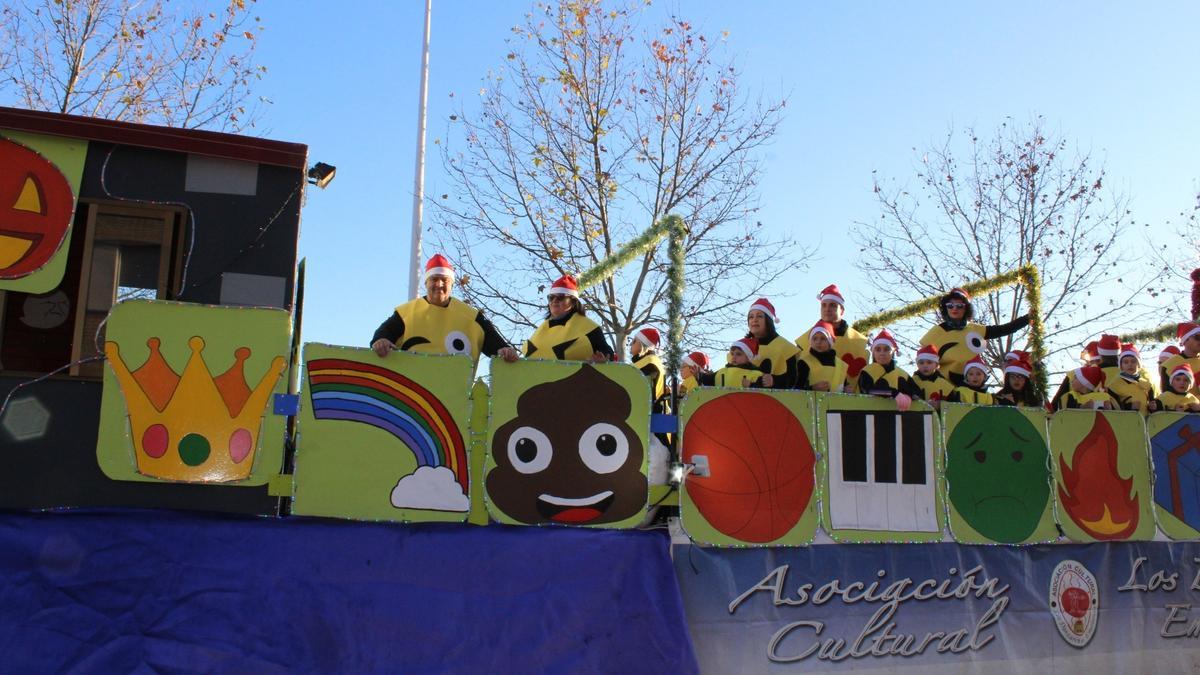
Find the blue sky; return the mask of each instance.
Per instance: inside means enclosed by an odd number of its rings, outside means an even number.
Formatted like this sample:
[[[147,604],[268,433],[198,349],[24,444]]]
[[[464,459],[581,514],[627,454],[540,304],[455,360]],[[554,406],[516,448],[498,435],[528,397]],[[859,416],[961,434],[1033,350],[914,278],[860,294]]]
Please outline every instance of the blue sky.
[[[990,130],[1007,115],[1022,120],[1041,113],[1050,127],[1107,162],[1110,185],[1128,195],[1138,223],[1149,223],[1148,234],[1165,238],[1174,229],[1165,223],[1192,204],[1200,176],[1200,133],[1195,76],[1200,59],[1200,4],[1155,2],[1154,7],[1114,3],[867,3],[719,2],[706,0],[657,4],[646,11],[647,27],[672,11],[713,34],[729,30],[728,46],[744,71],[743,83],[770,96],[789,96],[789,111],[778,137],[765,154],[759,219],[768,227],[820,245],[819,258],[768,291],[776,303],[789,336],[816,320],[816,290],[835,281],[849,297],[848,319],[876,309],[854,301],[868,287],[853,265],[858,251],[843,234],[851,223],[879,216],[871,190],[872,171],[911,183],[916,148],[941,140],[950,126]],[[328,190],[310,190],[302,221],[301,254],[308,259],[304,340],[363,346],[391,308],[407,299],[408,252],[423,1],[329,3],[264,0],[257,7],[267,28],[260,38],[258,59],[270,69],[258,92],[272,100],[256,133],[310,145],[310,159],[337,165],[339,174]],[[508,31],[530,7],[525,3],[434,0],[426,192],[435,195],[445,185],[434,139],[446,137],[446,119],[460,102],[473,106],[485,73],[504,60]]]

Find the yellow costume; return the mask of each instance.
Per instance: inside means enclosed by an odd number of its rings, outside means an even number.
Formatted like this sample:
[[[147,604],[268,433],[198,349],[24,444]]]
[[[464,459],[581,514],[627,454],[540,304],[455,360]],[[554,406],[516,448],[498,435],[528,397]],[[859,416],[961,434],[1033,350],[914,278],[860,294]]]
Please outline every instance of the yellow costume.
[[[948,330],[939,325],[933,327],[920,339],[920,346],[932,345],[939,353],[939,369],[954,382],[961,379],[966,362],[981,353],[986,345],[986,326],[969,321],[962,330]]]
[[[1114,403],[1115,408],[1115,402],[1107,391],[1096,391],[1083,394],[1070,389],[1062,398],[1062,406],[1066,408],[1101,409],[1105,402]]]
[[[776,378],[785,377],[789,374],[788,360],[799,355],[799,351],[794,344],[780,337],[776,336],[768,342],[759,341],[758,354],[752,362],[754,366],[759,366],[765,361],[770,361],[770,374]],[[774,388],[780,388],[778,381]],[[786,383],[790,385],[795,383]]]
[[[1172,391],[1166,391],[1159,395],[1158,400],[1160,404],[1160,410],[1167,411],[1178,411],[1179,406],[1185,406],[1189,405],[1200,404],[1200,399],[1190,391],[1185,394],[1179,394]]]
[[[912,380],[917,387],[921,390],[921,397],[925,400],[943,400],[954,390],[954,385],[939,371],[935,371],[932,376],[927,377],[918,372],[912,376]]]
[[[591,359],[595,351],[587,336],[599,326],[582,314],[574,313],[563,323],[553,323],[548,319],[543,322],[525,343],[523,350],[525,357],[530,359],[586,361]]]
[[[831,360],[833,364],[829,365],[822,362],[819,356],[806,349],[799,354],[799,362],[804,364],[807,371],[806,378],[803,374],[804,368],[800,369],[802,373],[801,380],[798,385],[812,390],[815,383],[825,382],[829,384],[828,392],[838,393],[843,391],[848,382],[848,366],[835,351]]]
[[[748,365],[734,365],[730,364],[720,369],[713,374],[714,384],[719,387],[740,388],[749,385],[743,385],[743,378],[747,379],[749,384],[753,384],[763,373],[752,366]]]
[[[968,403],[978,405],[993,405],[995,401],[993,395],[985,391],[980,391],[972,388],[966,385],[962,385],[954,388],[946,398],[946,401]]]
[[[862,368],[869,362],[869,356],[866,336],[847,325],[845,334],[835,336],[833,347],[838,359],[846,365],[847,371],[845,379],[846,383],[852,392],[857,392],[857,377]],[[806,332],[796,339],[794,343],[803,355],[809,353],[809,341],[811,332]],[[850,361],[854,361],[856,367],[851,372]],[[810,374],[810,382],[823,380],[813,378]]]
[[[396,307],[395,312],[404,322],[404,333],[394,341],[398,349],[404,351],[446,354],[468,354],[474,359],[478,359],[484,340],[484,329],[476,320],[480,311],[454,298],[450,298],[449,304],[445,307],[432,304],[422,297]]]
[[[694,375],[683,379],[679,386],[679,396],[682,397],[687,395],[691,391],[700,386],[695,376]]]
[[[1155,389],[1144,372],[1140,371],[1138,379],[1134,380],[1127,379],[1118,368],[1107,367],[1102,369],[1106,377],[1105,381],[1109,392],[1123,410],[1140,410],[1143,415],[1147,414],[1147,403],[1155,398]],[[1134,403],[1141,403],[1135,407]]]

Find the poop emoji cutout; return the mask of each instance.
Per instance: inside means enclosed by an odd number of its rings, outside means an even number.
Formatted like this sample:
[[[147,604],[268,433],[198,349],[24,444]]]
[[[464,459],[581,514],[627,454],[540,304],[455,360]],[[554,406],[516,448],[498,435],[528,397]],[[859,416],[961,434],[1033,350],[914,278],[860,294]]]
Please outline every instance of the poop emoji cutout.
[[[630,393],[590,365],[585,365],[566,378],[532,386],[517,398],[517,416],[496,429],[490,450],[496,466],[486,476],[486,491],[494,506],[514,520],[528,524],[592,525],[619,522],[639,514],[646,504],[647,482],[642,470],[645,451],[641,439],[627,421],[631,411]]]
[[[954,508],[971,527],[988,539],[1003,543],[1021,543],[1033,534],[1044,512],[1050,495],[1047,445],[1043,436],[1021,412],[1011,407],[976,408],[967,413],[954,429],[948,441],[946,475],[949,486],[949,498]]]

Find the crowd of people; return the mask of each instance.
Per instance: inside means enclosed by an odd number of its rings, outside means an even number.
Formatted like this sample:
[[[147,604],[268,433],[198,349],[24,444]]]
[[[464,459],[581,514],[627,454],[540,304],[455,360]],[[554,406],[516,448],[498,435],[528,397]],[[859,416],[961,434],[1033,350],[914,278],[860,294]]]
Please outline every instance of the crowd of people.
[[[678,397],[700,386],[851,393],[893,398],[900,410],[907,410],[915,398],[937,406],[943,401],[1047,408],[1051,411],[1074,408],[1200,412],[1200,391],[1194,374],[1200,369],[1200,323],[1186,322],[1178,324],[1178,346],[1169,346],[1158,355],[1156,377],[1143,366],[1138,348],[1106,333],[1083,349],[1080,366],[1068,372],[1049,402],[1038,397],[1034,383],[1038,366],[1025,351],[1012,350],[1005,355],[999,389],[989,388],[993,367],[982,359],[988,340],[1011,335],[1030,325],[1028,314],[1005,324],[985,326],[975,322],[970,294],[962,288],[951,289],[939,301],[940,322],[926,332],[914,357],[915,372],[911,375],[895,362],[901,348],[886,328],[869,337],[854,330],[844,318],[845,299],[835,284],[819,292],[819,321],[792,342],[778,335],[779,316],[768,298],[757,298],[747,310],[747,334],[730,344],[724,365],[719,367],[703,352],[692,352],[681,360]],[[372,348],[381,358],[393,350],[496,356],[513,363],[520,358],[603,362],[616,358],[599,324],[587,317],[575,279],[565,275],[549,286],[545,318],[518,352],[478,310],[452,297],[454,271],[450,261],[440,254],[431,257],[424,272],[425,295],[397,307],[372,337]],[[672,392],[661,356],[661,331],[644,326],[633,333],[629,351],[632,363],[650,380],[655,412],[667,412]]]

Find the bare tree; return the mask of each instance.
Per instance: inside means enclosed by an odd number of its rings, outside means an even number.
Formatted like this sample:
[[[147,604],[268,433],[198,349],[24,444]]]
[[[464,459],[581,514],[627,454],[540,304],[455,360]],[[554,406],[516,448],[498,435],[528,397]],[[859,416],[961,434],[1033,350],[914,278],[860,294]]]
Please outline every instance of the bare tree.
[[[804,256],[789,241],[767,239],[756,221],[759,166],[756,154],[776,133],[785,102],[749,101],[738,87],[739,72],[730,60],[720,60],[721,45],[677,17],[642,40],[635,25],[640,3],[616,7],[598,0],[537,5],[513,31],[504,65],[486,77],[478,112],[459,111],[451,120],[451,134],[466,144],[460,151],[443,145],[442,157],[451,185],[435,202],[444,247],[455,252],[468,274],[464,284],[466,297],[523,334],[543,319],[545,285],[562,274],[585,271],[669,213],[679,214],[688,223],[685,328],[690,343],[713,328],[742,322],[745,302]],[[664,321],[667,287],[665,244],[646,251],[613,278],[587,291],[584,299],[621,353],[626,336],[641,324]]]
[[[988,139],[967,128],[965,151],[958,151],[953,130],[942,145],[924,151],[916,171],[918,190],[912,191],[875,179],[874,189],[881,211],[879,220],[855,224],[854,236],[861,249],[860,261],[874,288],[873,303],[882,308],[900,306],[925,296],[943,293],[953,286],[1006,272],[1030,263],[1038,266],[1043,284],[1042,299],[1047,354],[1061,363],[1077,355],[1081,344],[1098,334],[1156,323],[1163,270],[1145,265],[1125,198],[1104,187],[1105,169],[1086,152],[1070,152],[1066,139],[1049,135],[1040,116],[1023,125],[1006,119]],[[995,291],[974,301],[978,319],[988,323],[1006,322],[1025,313],[1025,288],[1015,287]],[[1012,337],[990,343],[988,353],[995,364],[1015,342]],[[913,326],[910,338],[919,337],[924,328]]]
[[[5,0],[0,3],[0,100],[32,109],[188,128],[208,128],[235,131],[254,125],[263,99],[252,99],[252,86],[267,70],[253,61],[257,32],[262,30],[258,17],[251,14],[245,0],[228,0],[220,10],[180,9],[168,0]]]

